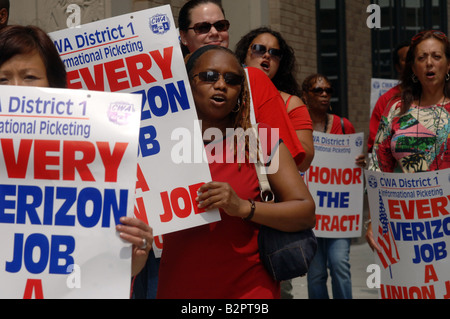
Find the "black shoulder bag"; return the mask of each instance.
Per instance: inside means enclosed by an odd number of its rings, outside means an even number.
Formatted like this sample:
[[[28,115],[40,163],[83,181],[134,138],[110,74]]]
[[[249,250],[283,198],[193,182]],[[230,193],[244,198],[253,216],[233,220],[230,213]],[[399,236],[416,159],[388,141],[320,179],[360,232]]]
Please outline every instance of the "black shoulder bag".
[[[317,250],[317,241],[312,229],[296,232],[284,232],[262,225],[260,227],[258,238],[259,251],[261,260],[267,270],[274,279],[278,281],[288,280],[294,278],[306,275],[310,264]],[[258,177],[262,200],[267,201],[273,200],[274,196],[269,184],[266,173],[266,168],[262,162],[261,146],[260,149],[260,155],[255,166]],[[256,126],[256,134],[258,134],[258,130]]]

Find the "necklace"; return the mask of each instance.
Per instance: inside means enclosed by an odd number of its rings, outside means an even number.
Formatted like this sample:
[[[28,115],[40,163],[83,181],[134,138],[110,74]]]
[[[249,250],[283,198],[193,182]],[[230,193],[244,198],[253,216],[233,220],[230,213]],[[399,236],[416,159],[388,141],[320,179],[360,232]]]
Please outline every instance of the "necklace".
[[[324,128],[324,133],[328,132],[327,131],[328,125],[328,114],[326,114],[326,116]]]

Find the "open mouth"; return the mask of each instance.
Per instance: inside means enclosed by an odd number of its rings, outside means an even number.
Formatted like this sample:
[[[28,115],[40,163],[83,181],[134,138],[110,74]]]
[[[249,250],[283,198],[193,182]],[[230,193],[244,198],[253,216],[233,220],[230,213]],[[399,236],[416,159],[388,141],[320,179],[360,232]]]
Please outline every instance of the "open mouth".
[[[265,61],[261,63],[261,66],[263,70],[268,71],[270,69],[270,65],[269,62]]]
[[[214,95],[211,99],[217,103],[222,103],[226,101],[225,97],[220,95]]]
[[[435,73],[430,71],[431,72],[427,72],[426,75],[428,78],[433,78],[435,75]]]

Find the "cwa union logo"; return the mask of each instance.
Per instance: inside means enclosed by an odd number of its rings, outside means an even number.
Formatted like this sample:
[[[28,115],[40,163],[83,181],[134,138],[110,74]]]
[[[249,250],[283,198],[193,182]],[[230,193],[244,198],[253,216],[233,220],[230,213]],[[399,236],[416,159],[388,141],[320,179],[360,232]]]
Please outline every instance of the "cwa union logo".
[[[135,111],[133,105],[125,102],[113,102],[115,103],[111,103],[108,109],[108,117],[111,122],[120,125],[127,125],[128,123],[128,117],[134,113]]]
[[[161,35],[164,34],[170,30],[170,20],[167,14],[158,14],[150,18],[150,27],[153,33]]]
[[[369,175],[368,183],[371,188],[377,188],[378,184],[377,182],[377,178],[375,176],[371,175],[370,177]]]

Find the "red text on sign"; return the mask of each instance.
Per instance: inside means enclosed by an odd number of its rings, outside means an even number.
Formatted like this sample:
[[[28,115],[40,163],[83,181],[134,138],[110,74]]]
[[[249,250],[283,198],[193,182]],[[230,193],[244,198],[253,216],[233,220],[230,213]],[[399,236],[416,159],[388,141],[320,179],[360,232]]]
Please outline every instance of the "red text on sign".
[[[345,185],[356,184],[361,184],[362,182],[361,175],[362,177],[362,172],[361,168],[345,168],[347,169],[335,168],[321,167],[311,166],[308,172],[308,182],[311,182],[325,184]]]
[[[97,151],[100,156],[104,167],[104,182],[117,182],[117,177],[118,171],[128,144],[129,143],[115,143],[111,152],[110,142],[70,141],[48,140],[20,140],[18,151],[16,155],[13,139],[1,139],[0,144],[8,178],[26,179],[29,168],[30,154],[32,154],[34,166],[33,173],[34,179],[41,180],[57,180],[74,181],[77,171],[82,181],[96,182],[89,166],[96,159]]]
[[[389,214],[391,219],[404,219],[409,220],[418,218],[419,219],[437,218],[440,215],[445,216],[450,214],[449,210],[446,208],[449,204],[450,200],[450,196],[446,197],[430,198],[431,199],[411,200],[408,201],[404,200],[388,200]]]
[[[162,223],[166,223],[171,221],[173,219],[174,215],[181,219],[189,217],[193,210],[196,215],[205,211],[203,209],[199,209],[195,200],[197,196],[197,190],[205,183],[201,183],[192,185],[187,188],[180,187],[175,189],[170,192],[163,192],[160,194],[164,210],[164,214],[159,216]]]
[[[316,214],[316,225],[315,229],[319,231],[340,232],[344,232],[355,231],[359,230],[359,223],[360,215],[337,215],[333,216]]]
[[[143,81],[146,85],[157,81],[151,72],[153,67],[153,61],[158,66],[164,80],[169,79],[173,77],[171,69],[172,63],[173,47],[168,47],[163,50],[163,54],[158,50],[152,51],[148,54],[144,53],[122,59],[112,61],[101,64],[94,65],[92,70],[88,67],[68,72],[67,77],[68,87],[72,89],[83,89],[83,81],[88,90],[103,91],[108,91],[115,92],[141,86]],[[109,91],[105,84],[105,77],[109,85]]]

